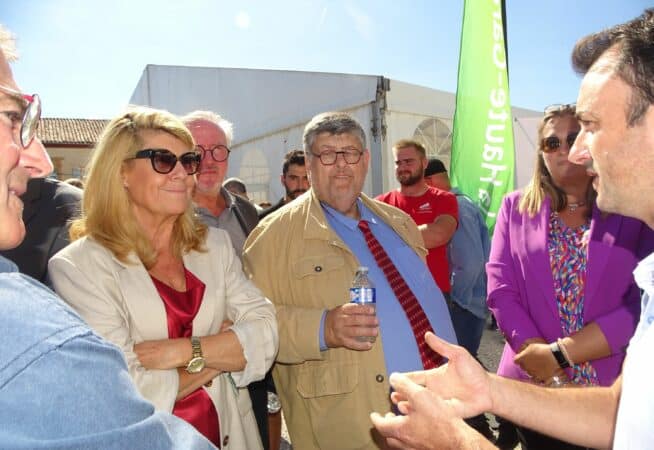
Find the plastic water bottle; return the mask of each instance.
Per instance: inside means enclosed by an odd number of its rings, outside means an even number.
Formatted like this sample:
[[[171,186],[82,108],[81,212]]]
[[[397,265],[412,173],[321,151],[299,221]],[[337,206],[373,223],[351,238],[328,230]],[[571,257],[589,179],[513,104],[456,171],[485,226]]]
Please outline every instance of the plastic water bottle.
[[[360,266],[357,270],[350,289],[350,302],[363,305],[369,305],[376,308],[376,293],[374,285],[368,276],[368,267]],[[361,336],[357,340],[368,342],[375,342],[376,338],[375,336]]]

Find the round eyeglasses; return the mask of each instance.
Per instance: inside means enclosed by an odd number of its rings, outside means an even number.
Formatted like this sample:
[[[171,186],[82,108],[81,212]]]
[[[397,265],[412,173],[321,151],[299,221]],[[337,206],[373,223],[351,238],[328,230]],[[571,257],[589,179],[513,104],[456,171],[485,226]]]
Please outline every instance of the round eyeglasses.
[[[311,152],[312,155],[318,157],[323,165],[330,166],[328,165],[333,165],[337,162],[338,155],[342,155],[342,156],[346,163],[351,165],[356,164],[360,161],[363,152],[357,149],[353,148],[348,148],[341,151],[329,150],[324,151],[320,153],[315,153]]]
[[[179,157],[172,152],[166,149],[145,149],[136,153],[134,157],[126,159],[150,159],[153,170],[161,174],[167,174],[171,172],[179,161],[188,175],[192,175],[197,172],[200,164],[200,154],[195,152],[187,152],[179,156]]]
[[[199,144],[195,146],[196,151],[202,155],[202,159],[204,159],[206,153],[209,153],[214,161],[218,162],[222,162],[228,159],[230,153],[230,149],[226,146],[219,144],[207,149]]]
[[[27,95],[2,85],[0,85],[0,91],[13,97],[19,100],[24,109],[22,112],[10,111],[0,111],[0,113],[8,117],[12,124],[16,124],[20,121],[20,141],[22,148],[27,148],[32,142],[37,132],[40,121],[42,108],[40,98],[37,94]]]

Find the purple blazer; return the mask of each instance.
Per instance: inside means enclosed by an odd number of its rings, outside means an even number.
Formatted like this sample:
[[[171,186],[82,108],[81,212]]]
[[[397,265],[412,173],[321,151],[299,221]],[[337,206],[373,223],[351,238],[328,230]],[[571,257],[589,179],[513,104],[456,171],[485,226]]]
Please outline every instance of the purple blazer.
[[[551,342],[563,336],[555,294],[547,244],[550,210],[550,199],[545,200],[539,213],[532,218],[518,211],[520,192],[513,192],[505,197],[496,222],[487,269],[488,281],[488,303],[507,341],[497,373],[502,376],[518,379],[527,379],[527,374],[512,360],[526,339],[539,337]],[[637,263],[654,250],[654,232],[645,224],[637,220],[612,214],[602,217],[601,212],[594,205],[591,220],[584,297],[584,325],[594,321],[603,330],[612,352],[612,356],[592,361],[601,385],[610,385],[619,375],[627,346],[638,322],[640,310],[640,295],[632,274]]]

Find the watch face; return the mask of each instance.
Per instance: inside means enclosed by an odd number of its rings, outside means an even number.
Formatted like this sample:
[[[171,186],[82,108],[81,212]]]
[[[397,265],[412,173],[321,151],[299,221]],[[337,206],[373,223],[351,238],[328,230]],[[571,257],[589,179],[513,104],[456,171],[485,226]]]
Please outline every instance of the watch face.
[[[205,366],[205,362],[204,358],[200,357],[196,357],[192,359],[191,359],[188,364],[186,368],[186,371],[191,374],[198,373],[203,370]]]

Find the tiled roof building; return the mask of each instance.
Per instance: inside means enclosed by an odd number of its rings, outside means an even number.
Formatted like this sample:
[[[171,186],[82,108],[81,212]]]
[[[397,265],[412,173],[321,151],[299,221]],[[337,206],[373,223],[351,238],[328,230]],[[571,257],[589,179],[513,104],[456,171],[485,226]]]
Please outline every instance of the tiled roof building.
[[[42,118],[38,131],[38,136],[50,154],[55,170],[56,176],[61,179],[72,177],[82,178],[84,174],[84,169],[101,134],[109,120],[102,120],[67,118]]]
[[[42,141],[46,147],[57,146],[77,147],[77,146],[93,148],[98,141],[99,137],[109,120],[84,119],[70,118],[42,118],[38,132],[38,136]]]

